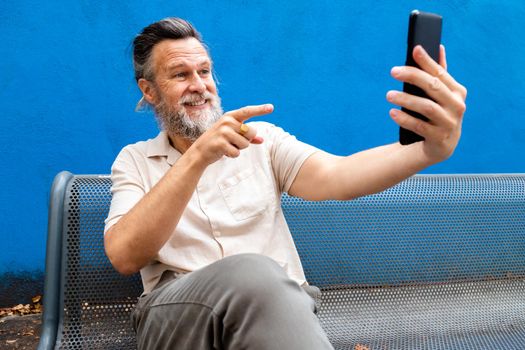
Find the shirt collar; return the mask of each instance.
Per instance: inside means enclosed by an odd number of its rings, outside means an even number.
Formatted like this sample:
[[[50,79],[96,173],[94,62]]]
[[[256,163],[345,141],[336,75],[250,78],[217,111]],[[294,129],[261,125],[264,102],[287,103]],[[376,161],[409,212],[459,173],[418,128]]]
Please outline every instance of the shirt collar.
[[[156,137],[149,142],[146,156],[149,158],[156,157],[166,157],[169,165],[173,165],[180,157],[181,153],[171,146],[169,140],[167,133],[165,131],[161,131]]]

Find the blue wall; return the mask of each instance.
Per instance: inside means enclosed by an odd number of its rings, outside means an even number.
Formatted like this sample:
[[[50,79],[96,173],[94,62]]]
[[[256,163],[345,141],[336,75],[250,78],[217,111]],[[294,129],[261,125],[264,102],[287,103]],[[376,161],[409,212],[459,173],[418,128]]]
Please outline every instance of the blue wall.
[[[0,176],[1,184],[0,275],[41,277],[44,266],[49,187],[55,174],[63,169],[78,173],[108,173],[114,157],[125,144],[155,136],[157,129],[153,116],[133,112],[140,95],[134,83],[130,58],[130,43],[135,34],[147,24],[167,16],[181,16],[193,22],[209,43],[220,81],[220,91],[226,111],[245,105],[272,102],[276,112],[264,119],[282,126],[305,141],[337,154],[346,154],[397,140],[398,129],[387,114],[390,107],[384,96],[389,89],[400,89],[401,85],[389,77],[390,67],[404,63],[408,12],[414,8],[441,13],[444,17],[443,43],[447,46],[449,71],[470,90],[462,140],[453,158],[426,171],[432,173],[525,172],[525,119],[525,69],[523,64],[525,55],[525,4],[520,0],[499,2],[466,0],[442,1],[392,1],[374,2],[356,1],[199,1],[55,1],[53,6],[47,1],[2,1],[0,5],[0,30],[2,41],[0,60],[1,139],[0,160],[3,166]]]

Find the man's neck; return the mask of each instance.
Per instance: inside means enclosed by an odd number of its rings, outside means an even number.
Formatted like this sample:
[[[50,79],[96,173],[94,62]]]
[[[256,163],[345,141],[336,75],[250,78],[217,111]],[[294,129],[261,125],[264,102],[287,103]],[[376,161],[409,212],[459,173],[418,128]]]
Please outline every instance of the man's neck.
[[[169,141],[171,146],[173,147],[182,154],[184,154],[192,144],[193,143],[192,141],[182,137],[178,136],[168,135]]]

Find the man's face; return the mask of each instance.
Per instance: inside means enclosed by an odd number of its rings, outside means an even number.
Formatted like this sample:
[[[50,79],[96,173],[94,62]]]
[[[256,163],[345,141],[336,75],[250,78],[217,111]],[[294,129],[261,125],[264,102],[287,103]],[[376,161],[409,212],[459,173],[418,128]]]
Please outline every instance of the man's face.
[[[156,114],[160,121],[162,127],[171,134],[180,136],[194,141],[223,115],[215,83],[212,74],[212,63],[207,52],[200,42],[194,38],[178,40],[165,40],[159,43],[153,48],[151,60],[155,78],[152,83],[155,99],[153,103]]]

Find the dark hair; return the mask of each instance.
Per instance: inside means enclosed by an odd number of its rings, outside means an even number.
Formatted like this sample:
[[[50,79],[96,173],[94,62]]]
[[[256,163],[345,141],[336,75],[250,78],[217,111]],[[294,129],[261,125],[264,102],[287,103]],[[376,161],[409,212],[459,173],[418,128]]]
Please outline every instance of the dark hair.
[[[179,18],[169,17],[154,23],[144,28],[140,34],[136,36],[133,42],[133,62],[135,74],[135,79],[138,81],[141,77],[149,80],[153,80],[154,76],[153,68],[150,61],[152,51],[155,45],[164,40],[169,39],[177,39],[194,38],[203,44],[200,33],[187,21]]]

